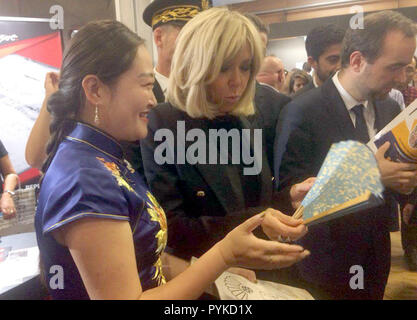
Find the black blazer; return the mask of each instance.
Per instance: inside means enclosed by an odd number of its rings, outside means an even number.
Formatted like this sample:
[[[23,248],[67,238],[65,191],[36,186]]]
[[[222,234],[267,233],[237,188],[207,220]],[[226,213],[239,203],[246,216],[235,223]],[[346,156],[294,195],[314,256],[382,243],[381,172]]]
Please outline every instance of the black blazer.
[[[262,153],[262,172],[254,178],[257,182],[250,186],[251,192],[256,193],[259,198],[257,205],[250,208],[246,207],[242,186],[241,171],[228,169],[226,165],[216,164],[189,164],[186,160],[184,164],[179,164],[177,159],[174,164],[157,164],[154,158],[155,149],[163,142],[154,141],[155,132],[159,129],[168,129],[174,134],[175,154],[178,147],[177,138],[177,121],[184,121],[186,133],[195,128],[202,129],[208,138],[208,131],[212,126],[212,121],[207,119],[192,119],[184,112],[175,108],[167,102],[159,105],[150,112],[147,138],[141,141],[142,156],[146,177],[151,191],[164,209],[168,219],[168,245],[172,250],[173,254],[185,258],[192,256],[199,256],[220,240],[233,228],[248,218],[270,206],[272,199],[272,176],[264,149]],[[239,120],[242,128],[256,128],[255,120],[249,121],[242,116]],[[185,150],[194,143],[186,141]]]
[[[159,82],[155,79],[153,90],[153,92],[157,101],[157,103],[161,103],[165,102],[165,96],[160,86]]]
[[[349,271],[350,267],[355,264],[364,266],[366,279],[372,282],[367,287],[375,285],[379,282],[384,286],[388,277],[390,260],[390,247],[388,227],[390,216],[396,208],[396,202],[391,192],[385,192],[385,198],[386,204],[367,213],[363,212],[312,227],[301,242],[305,247],[311,250],[311,256],[298,264],[302,276],[309,281],[324,286],[329,286],[342,283],[348,286],[351,275]],[[279,177],[279,188],[283,188],[301,181],[310,176],[316,176],[330,147],[333,143],[345,140],[358,140],[353,125],[346,107],[331,78],[320,87],[311,90],[295,99],[284,108],[278,123],[275,147],[275,175]],[[391,99],[374,102],[376,116],[375,125],[378,131],[391,121],[400,111],[398,104]]]

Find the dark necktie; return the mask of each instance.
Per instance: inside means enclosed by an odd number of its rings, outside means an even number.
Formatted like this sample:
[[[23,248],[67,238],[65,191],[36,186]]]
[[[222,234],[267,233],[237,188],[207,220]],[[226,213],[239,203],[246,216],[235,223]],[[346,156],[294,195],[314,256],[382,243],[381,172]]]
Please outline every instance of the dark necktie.
[[[369,137],[368,130],[364,116],[364,108],[365,108],[363,104],[359,104],[352,108],[352,110],[355,114],[356,118],[355,132],[358,140],[359,141],[363,143],[367,143],[369,141]]]

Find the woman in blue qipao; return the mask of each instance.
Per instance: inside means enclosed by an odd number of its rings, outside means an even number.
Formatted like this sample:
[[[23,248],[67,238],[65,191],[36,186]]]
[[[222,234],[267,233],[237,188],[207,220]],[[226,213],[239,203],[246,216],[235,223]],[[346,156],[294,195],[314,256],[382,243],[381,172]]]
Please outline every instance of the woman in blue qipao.
[[[77,33],[64,57],[59,82],[59,90],[48,98],[48,110],[51,115],[51,136],[47,147],[35,224],[41,259],[41,269],[50,294],[55,299],[196,299],[222,272],[231,267],[264,268],[271,269],[290,265],[310,254],[300,246],[259,239],[251,233],[266,217],[276,213],[271,209],[255,216],[238,226],[192,265],[163,252],[167,241],[167,224],[164,212],[143,181],[124,159],[120,141],[136,141],[147,136],[147,113],[156,104],[152,91],[154,80],[151,58],[140,38],[121,23],[114,21],[99,21],[88,24]],[[306,231],[301,221],[287,220],[286,230],[301,237]]]

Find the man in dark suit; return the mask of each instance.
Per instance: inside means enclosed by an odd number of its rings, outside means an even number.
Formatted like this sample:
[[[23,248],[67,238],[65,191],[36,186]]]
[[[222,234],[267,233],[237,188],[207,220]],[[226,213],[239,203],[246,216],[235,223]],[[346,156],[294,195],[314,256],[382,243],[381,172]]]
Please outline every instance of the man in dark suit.
[[[332,24],[328,24],[326,25],[322,25],[314,28],[308,33],[305,45],[308,58],[308,63],[313,69],[313,81],[309,83],[297,92],[294,96],[298,96],[309,90],[320,86],[340,68],[340,52],[343,38],[345,31],[336,25]]]
[[[176,39],[181,28],[200,11],[208,8],[212,6],[212,1],[204,0],[185,0],[179,1],[155,0],[146,8],[143,14],[143,18],[146,23],[153,28],[154,39],[158,52],[158,62],[154,70],[156,79],[153,91],[158,103],[164,102],[166,89],[171,66],[172,56],[174,52]],[[256,87],[255,102],[256,115],[249,120],[253,121],[256,117],[263,124],[265,131],[264,136],[266,140],[268,163],[272,169],[273,163],[273,148],[275,133],[275,129],[280,111],[292,99],[264,85],[257,83]],[[269,28],[257,17],[249,14],[245,15],[255,26],[260,34],[266,50],[268,39]],[[131,157],[136,157],[135,163],[142,163],[139,146],[136,147],[134,152],[130,153]],[[182,11],[181,15],[175,14]],[[141,172],[144,169],[140,166]],[[139,164],[134,167],[138,168]]]
[[[261,123],[263,130],[263,138],[265,139],[266,151],[269,166],[273,169],[274,159],[274,143],[276,134],[275,130],[279,117],[280,113],[285,105],[291,101],[291,98],[278,92],[274,89],[266,85],[261,84],[257,81],[256,85],[255,98],[255,115],[250,120],[257,118]]]
[[[256,120],[264,130],[263,138],[265,139],[266,151],[269,165],[272,170],[274,159],[273,148],[275,137],[275,129],[280,113],[285,105],[291,101],[291,98],[281,93],[274,87],[265,83],[261,83],[257,78],[255,96],[255,115],[249,119],[253,122]],[[259,32],[264,46],[264,54],[267,50],[268,40],[270,29],[260,18],[255,15],[250,13],[247,13],[243,15],[250,20]],[[284,69],[282,62],[281,61],[278,68]],[[265,57],[264,60],[270,58],[273,60],[278,58],[274,57]],[[280,79],[280,85],[284,80],[284,78]]]
[[[397,13],[390,11],[384,11],[367,16],[364,21],[364,29],[348,30],[343,41],[342,56],[342,69],[320,87],[309,91],[286,106],[281,115],[277,129],[279,136],[276,140],[275,148],[275,175],[279,177],[279,188],[283,188],[307,177],[317,175],[331,144],[345,140],[356,140],[365,143],[394,118],[401,111],[399,106],[395,101],[386,98],[394,83],[404,77],[404,69],[416,49],[416,29],[412,21]],[[382,181],[386,188],[384,205],[367,212],[361,212],[310,228],[309,233],[300,243],[312,252],[311,256],[296,267],[304,285],[320,298],[343,299],[382,299],[390,268],[390,241],[388,227],[391,213],[397,209],[396,193],[409,193],[417,184],[417,165],[392,162],[383,157],[389,145],[385,144],[377,151],[376,158],[380,169]],[[363,270],[363,285],[358,288],[352,283],[356,268]]]

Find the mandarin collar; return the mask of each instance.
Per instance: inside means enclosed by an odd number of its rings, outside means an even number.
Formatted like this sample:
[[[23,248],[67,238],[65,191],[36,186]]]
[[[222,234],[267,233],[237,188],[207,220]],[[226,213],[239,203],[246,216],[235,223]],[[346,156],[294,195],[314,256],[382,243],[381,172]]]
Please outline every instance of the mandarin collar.
[[[118,141],[114,138],[100,130],[90,125],[81,122],[77,122],[74,130],[65,138],[67,139],[84,143],[122,162],[123,162],[124,155],[122,147]]]

